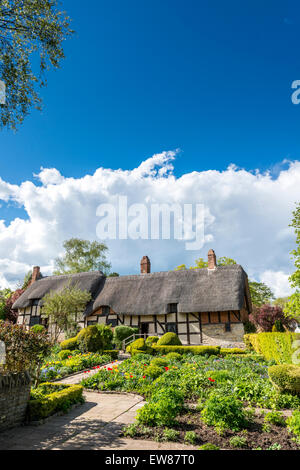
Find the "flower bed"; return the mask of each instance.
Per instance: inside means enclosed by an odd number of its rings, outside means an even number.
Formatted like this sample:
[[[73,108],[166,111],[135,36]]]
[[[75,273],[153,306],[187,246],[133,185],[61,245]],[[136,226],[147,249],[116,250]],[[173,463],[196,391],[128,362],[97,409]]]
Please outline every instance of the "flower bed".
[[[112,361],[111,354],[107,354],[89,353],[82,354],[79,352],[73,351],[69,351],[66,358],[60,358],[64,355],[59,356],[59,354],[54,356],[48,361],[44,365],[41,370],[41,382],[45,382],[51,380],[56,380],[71,374],[108,363]]]
[[[71,406],[77,403],[83,403],[83,395],[82,397],[83,387],[79,385],[71,385],[61,384],[45,383],[32,390],[30,400],[28,406],[28,421],[38,421],[54,414],[60,411],[67,412]]]
[[[237,448],[243,441],[242,437],[247,437],[244,445],[248,448],[253,448],[256,437],[260,434],[264,435],[265,441],[260,440],[256,447],[267,449],[276,444],[282,448],[294,448],[298,445],[292,440],[300,437],[290,433],[285,426],[277,430],[277,424],[265,422],[263,416],[254,414],[253,408],[267,408],[275,410],[287,409],[292,410],[300,409],[300,396],[289,393],[280,393],[268,379],[268,367],[275,363],[268,362],[256,355],[245,355],[207,356],[187,354],[182,356],[174,353],[159,358],[140,353],[118,365],[103,369],[96,374],[82,381],[82,385],[89,389],[133,392],[143,395],[147,400],[147,404],[137,412],[137,422],[132,429],[132,437],[156,438],[166,440],[169,432],[169,440],[174,439],[191,443],[202,444],[207,430],[207,443],[213,436],[217,436],[213,443],[224,448]],[[284,434],[284,439],[279,441],[279,433]],[[189,428],[189,418],[194,424]],[[192,432],[186,436],[187,430]],[[130,428],[125,433],[131,433]],[[190,410],[191,405],[194,409]]]

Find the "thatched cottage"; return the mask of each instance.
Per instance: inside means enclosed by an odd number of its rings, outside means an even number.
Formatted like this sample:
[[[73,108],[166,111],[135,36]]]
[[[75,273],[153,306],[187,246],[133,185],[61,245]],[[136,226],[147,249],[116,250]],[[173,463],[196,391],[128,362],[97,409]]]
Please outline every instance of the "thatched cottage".
[[[141,259],[141,274],[116,277],[106,277],[100,272],[88,272],[71,275],[53,276],[41,278],[39,268],[34,268],[31,284],[13,306],[19,312],[18,323],[30,326],[41,323],[46,325],[47,319],[43,318],[42,306],[44,296],[51,291],[59,291],[68,283],[75,284],[91,293],[92,298],[78,322],[82,327],[98,323],[109,324],[113,326],[126,325],[138,327],[141,334],[161,335],[168,331],[177,332],[183,344],[216,344],[227,345],[242,342],[244,331],[243,325],[252,309],[247,276],[241,265],[231,265],[220,267],[216,266],[216,255],[212,249],[208,254],[208,268],[151,273],[150,259],[146,256]]]

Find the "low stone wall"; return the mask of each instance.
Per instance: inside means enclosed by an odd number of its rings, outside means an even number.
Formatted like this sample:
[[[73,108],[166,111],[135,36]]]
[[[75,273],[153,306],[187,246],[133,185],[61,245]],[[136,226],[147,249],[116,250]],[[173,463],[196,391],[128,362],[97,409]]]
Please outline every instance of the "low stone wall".
[[[17,426],[23,423],[25,419],[27,406],[30,396],[31,381],[28,372],[18,373],[2,374],[0,371],[0,432],[7,429]]]
[[[227,348],[237,347],[240,348],[245,348],[245,345],[243,341],[244,331],[244,327],[242,323],[231,323],[231,332],[225,332],[224,327],[226,326],[223,324],[215,324],[203,325],[202,329],[203,337],[203,344],[208,345],[219,346]]]

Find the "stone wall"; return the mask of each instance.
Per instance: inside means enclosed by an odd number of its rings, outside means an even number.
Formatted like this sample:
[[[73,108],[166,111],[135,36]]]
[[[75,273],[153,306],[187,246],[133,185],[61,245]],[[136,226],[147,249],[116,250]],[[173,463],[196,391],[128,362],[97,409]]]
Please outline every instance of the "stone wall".
[[[23,423],[25,419],[27,406],[30,396],[30,390],[31,382],[29,374],[27,372],[19,373],[14,373],[2,374],[0,371],[0,432],[19,425]]]
[[[210,345],[217,345],[223,347],[240,347],[244,348],[246,346],[243,342],[244,331],[244,327],[242,323],[237,323],[235,324],[231,324],[231,331],[225,332],[224,325],[222,324],[208,324],[202,326],[202,336],[203,344]]]

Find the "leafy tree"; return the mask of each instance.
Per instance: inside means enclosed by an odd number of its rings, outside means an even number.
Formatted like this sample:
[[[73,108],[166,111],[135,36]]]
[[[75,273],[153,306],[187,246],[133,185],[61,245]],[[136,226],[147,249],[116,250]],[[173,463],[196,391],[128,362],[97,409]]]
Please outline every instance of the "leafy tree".
[[[61,274],[72,274],[82,272],[93,271],[100,270],[107,274],[111,266],[106,258],[107,246],[103,243],[99,243],[96,241],[90,242],[90,241],[77,238],[72,238],[64,242],[63,246],[65,250],[65,255],[61,258],[57,258],[55,262],[55,269],[54,274],[58,275]]]
[[[55,343],[62,332],[68,333],[69,331],[74,329],[74,325],[82,314],[87,304],[91,299],[91,295],[87,290],[82,290],[77,286],[72,286],[69,284],[63,288],[60,292],[51,292],[46,295],[43,300],[43,307],[42,312],[49,320],[51,337]]]
[[[286,296],[288,297],[279,297],[274,300],[272,304],[272,305],[279,306],[283,309],[284,309],[284,308],[289,301],[290,300],[290,296]]]
[[[31,107],[41,108],[41,100],[37,92],[37,87],[46,85],[45,72],[51,68],[58,68],[64,56],[62,42],[74,32],[70,28],[70,18],[63,12],[58,9],[57,0],[0,0],[0,79],[6,84],[6,103],[0,106],[0,127],[6,126],[15,129],[24,119]]]
[[[7,288],[0,291],[0,320],[5,320],[6,318],[6,311],[7,313],[6,305],[7,299],[11,296],[12,292],[11,289]]]
[[[217,261],[217,266],[219,266],[232,265],[237,264],[236,261],[230,258],[226,257],[219,257]],[[208,266],[208,262],[203,259],[201,257],[195,260],[195,266],[191,266],[190,269],[200,269],[207,268]],[[175,268],[175,270],[183,270],[187,269],[186,265],[182,264]]]
[[[230,258],[226,257],[221,257],[217,259],[217,264],[218,266],[235,265],[237,264],[236,261]]]
[[[300,323],[300,203],[298,203],[296,209],[293,213],[293,217],[291,225],[294,229],[296,236],[296,248],[291,253],[294,258],[294,262],[296,270],[290,277],[289,280],[292,288],[296,288],[296,292],[290,296],[289,301],[284,308],[284,313],[288,318],[293,317]]]
[[[5,319],[12,323],[16,323],[17,321],[18,315],[18,311],[13,309],[12,306],[23,293],[25,291],[22,289],[18,289],[9,295],[8,295],[5,302]]]
[[[119,277],[119,274],[115,272],[111,273],[107,276],[110,277]]]
[[[249,281],[249,287],[251,296],[252,304],[255,306],[260,307],[263,305],[270,303],[271,300],[275,298],[273,293],[269,287],[266,284],[253,281]]]

